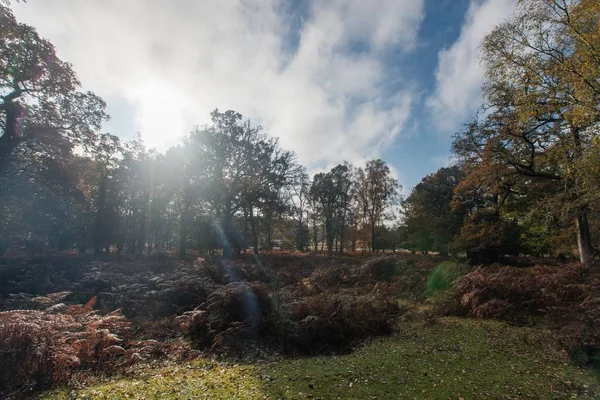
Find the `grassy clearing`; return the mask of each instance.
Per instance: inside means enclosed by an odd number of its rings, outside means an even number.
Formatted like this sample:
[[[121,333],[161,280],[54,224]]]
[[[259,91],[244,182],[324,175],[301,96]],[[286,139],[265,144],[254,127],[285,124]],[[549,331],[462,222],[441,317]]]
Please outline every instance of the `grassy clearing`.
[[[540,398],[547,399],[582,398],[600,398],[600,379],[591,371],[574,367],[551,352],[542,332],[526,328],[519,328],[497,322],[450,318],[442,318],[432,327],[413,323],[397,335],[368,344],[349,355],[282,360],[263,364],[243,365],[226,365],[200,360],[191,363],[154,369],[148,368],[138,371],[134,377],[116,379],[96,384],[84,389],[56,391],[46,394],[45,399],[191,399],[195,398],[210,399],[294,399],[298,398],[331,399],[386,399],[390,398],[447,399],[479,399],[483,398],[512,399]]]

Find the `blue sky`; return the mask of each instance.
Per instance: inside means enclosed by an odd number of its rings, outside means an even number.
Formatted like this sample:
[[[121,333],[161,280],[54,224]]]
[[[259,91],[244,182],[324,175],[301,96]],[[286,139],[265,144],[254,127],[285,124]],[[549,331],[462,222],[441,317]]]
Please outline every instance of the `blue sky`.
[[[483,77],[476,48],[484,35],[509,14],[514,0],[262,0],[219,0],[166,2],[155,0],[108,0],[101,2],[73,0],[37,0],[13,5],[18,19],[31,25],[56,45],[59,56],[73,64],[85,87],[105,97],[112,119],[104,129],[128,139],[140,131],[149,146],[164,150],[177,143],[195,126],[207,123],[211,109],[234,109],[261,125],[287,148],[293,149],[310,172],[327,169],[344,160],[360,166],[368,159],[381,157],[390,164],[406,192],[424,176],[449,163],[451,137],[477,109]]]
[[[449,48],[459,37],[470,4],[470,0],[425,0],[425,7],[424,18],[419,31],[419,44],[414,56],[405,57],[401,62],[409,79],[419,82],[419,86],[422,93],[418,103],[414,108],[411,116],[412,130],[409,134],[399,137],[395,145],[381,154],[383,158],[390,161],[402,173],[403,181],[408,188],[413,187],[427,174],[433,172],[446,164],[451,146],[452,136],[449,131],[441,131],[437,125],[430,122],[431,113],[425,104],[427,97],[433,94],[436,88],[435,72],[438,64],[438,54],[440,49]],[[459,128],[455,125],[450,127],[450,131]],[[391,59],[390,64],[394,64],[397,60]]]

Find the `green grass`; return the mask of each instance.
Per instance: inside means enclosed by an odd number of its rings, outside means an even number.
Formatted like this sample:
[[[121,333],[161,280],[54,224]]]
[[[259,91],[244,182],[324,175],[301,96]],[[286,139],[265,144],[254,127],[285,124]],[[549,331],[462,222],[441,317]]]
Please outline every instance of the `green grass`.
[[[432,271],[427,280],[426,293],[427,297],[433,297],[438,294],[451,288],[456,279],[461,276],[461,266],[454,262],[446,261],[441,263]]]
[[[158,368],[142,368],[133,377],[114,379],[79,390],[62,390],[46,393],[45,399],[266,399],[406,399],[528,399],[600,398],[600,380],[592,371],[575,367],[552,354],[542,332],[527,328],[519,328],[496,322],[451,318],[442,318],[434,325],[411,324],[397,335],[368,344],[349,355],[291,359],[252,365],[227,365],[201,360],[185,364]]]

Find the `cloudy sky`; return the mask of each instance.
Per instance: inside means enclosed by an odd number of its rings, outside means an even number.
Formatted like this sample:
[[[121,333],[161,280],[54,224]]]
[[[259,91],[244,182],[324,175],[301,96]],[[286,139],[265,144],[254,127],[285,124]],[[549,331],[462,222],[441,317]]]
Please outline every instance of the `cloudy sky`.
[[[283,146],[296,152],[300,161],[312,171],[327,168],[345,160],[358,165],[370,158],[381,157],[392,166],[406,192],[425,175],[448,163],[452,135],[473,114],[479,103],[482,78],[476,46],[487,32],[509,14],[515,0],[106,0],[33,0],[12,5],[18,20],[35,26],[41,34],[55,44],[60,57],[72,63],[86,89],[93,90],[105,99],[112,118],[104,130],[128,138],[140,131],[148,145],[163,150],[176,143],[196,125],[207,123],[211,109],[234,109],[264,127],[270,134],[279,137]]]

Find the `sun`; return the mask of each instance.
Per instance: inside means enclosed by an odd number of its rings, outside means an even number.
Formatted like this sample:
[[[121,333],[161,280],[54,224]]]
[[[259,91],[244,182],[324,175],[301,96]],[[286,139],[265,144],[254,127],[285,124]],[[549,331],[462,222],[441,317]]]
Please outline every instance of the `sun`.
[[[136,92],[134,96],[136,104],[136,121],[145,144],[149,148],[155,148],[158,150],[166,150],[174,144],[185,134],[184,105],[183,97],[176,88],[161,82],[153,82],[142,85]]]

